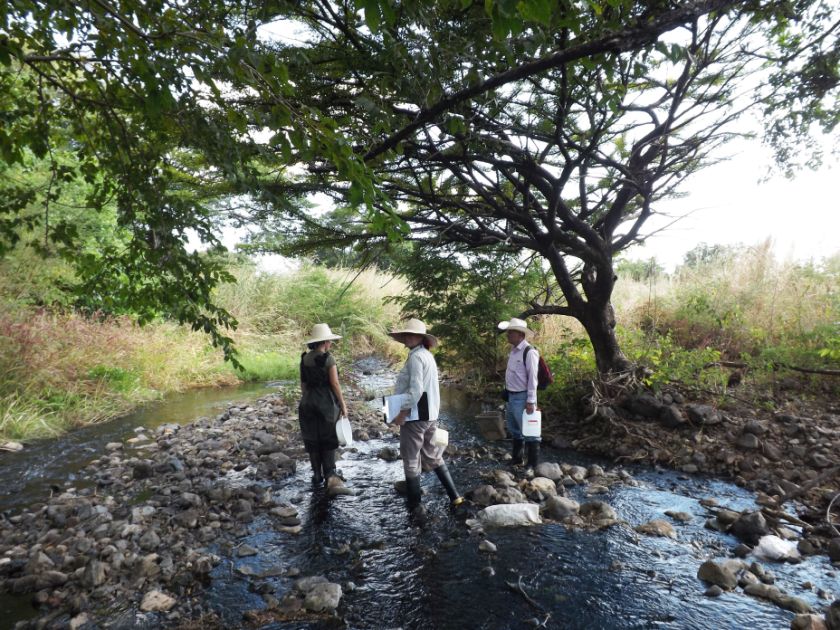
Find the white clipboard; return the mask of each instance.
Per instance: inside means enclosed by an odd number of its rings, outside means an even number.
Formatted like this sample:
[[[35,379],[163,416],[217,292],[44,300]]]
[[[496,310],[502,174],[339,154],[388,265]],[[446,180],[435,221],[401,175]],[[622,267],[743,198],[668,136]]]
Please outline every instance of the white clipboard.
[[[406,398],[407,394],[397,394],[383,397],[383,413],[388,424],[392,423],[395,417],[401,411],[403,403]],[[407,421],[414,421],[419,420],[419,411],[416,405],[411,408]]]

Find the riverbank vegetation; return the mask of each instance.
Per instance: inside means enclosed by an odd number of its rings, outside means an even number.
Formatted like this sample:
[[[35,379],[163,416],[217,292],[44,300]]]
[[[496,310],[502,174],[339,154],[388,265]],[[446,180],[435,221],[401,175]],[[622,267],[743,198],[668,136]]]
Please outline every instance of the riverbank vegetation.
[[[105,315],[74,310],[67,304],[60,280],[73,274],[59,262],[46,263],[22,250],[6,258],[0,269],[0,439],[29,439],[56,435],[72,427],[97,422],[125,413],[139,404],[194,387],[230,386],[243,381],[264,381],[296,378],[299,355],[306,332],[324,317],[349,343],[335,345],[340,359],[374,352],[388,355],[395,347],[385,333],[389,323],[397,318],[397,309],[383,300],[388,291],[400,289],[398,281],[371,270],[363,273],[305,265],[282,275],[261,273],[251,264],[239,262],[229,268],[236,282],[220,286],[217,299],[240,323],[232,334],[243,370],[236,370],[209,342],[207,336],[161,317],[141,327],[131,315]]]

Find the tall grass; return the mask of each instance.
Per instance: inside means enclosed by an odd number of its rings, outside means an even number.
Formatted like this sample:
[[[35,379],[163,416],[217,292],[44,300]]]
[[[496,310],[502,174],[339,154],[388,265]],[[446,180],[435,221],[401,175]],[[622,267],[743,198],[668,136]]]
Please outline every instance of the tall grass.
[[[727,372],[704,371],[703,366],[721,360],[744,362],[759,379],[762,372],[769,377],[773,366],[780,363],[802,367],[838,367],[840,344],[840,255],[816,263],[781,262],[774,257],[768,243],[744,250],[736,256],[723,258],[698,266],[680,268],[674,275],[660,275],[645,281],[619,278],[613,297],[618,323],[617,334],[624,352],[633,360],[653,368],[652,386],[677,379],[719,388],[726,381]],[[537,341],[559,374],[558,389],[595,374],[594,357],[581,326],[569,318],[548,317],[542,320]]]
[[[297,378],[299,356],[312,325],[325,320],[344,340],[335,346],[343,361],[370,352],[392,354],[398,348],[385,333],[398,316],[397,308],[384,302],[384,297],[404,289],[402,285],[375,271],[360,273],[305,265],[298,271],[281,275],[260,273],[248,265],[233,269],[238,282],[220,288],[216,298],[238,318],[241,327],[233,333],[244,369],[241,373],[224,362],[220,352],[210,346],[205,336],[163,320],[140,328],[128,318],[87,319],[66,309],[50,310],[32,305],[31,301],[3,288],[24,286],[0,283],[0,439],[25,439],[56,435],[74,426],[93,423],[117,416],[144,402],[193,387],[232,385],[243,380],[268,380]]]

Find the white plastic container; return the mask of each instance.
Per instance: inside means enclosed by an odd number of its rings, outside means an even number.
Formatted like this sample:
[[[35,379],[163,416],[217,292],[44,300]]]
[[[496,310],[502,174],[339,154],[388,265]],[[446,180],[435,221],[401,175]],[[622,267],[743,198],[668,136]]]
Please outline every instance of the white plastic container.
[[[522,433],[523,437],[541,437],[541,410],[535,409],[533,413],[530,414],[523,410],[522,423]]]
[[[346,416],[342,416],[336,423],[336,432],[339,444],[345,447],[349,447],[353,445],[352,429],[349,420]]]
[[[449,437],[449,433],[445,430],[438,427],[433,435],[432,442],[433,445],[439,448],[446,448],[448,444]]]

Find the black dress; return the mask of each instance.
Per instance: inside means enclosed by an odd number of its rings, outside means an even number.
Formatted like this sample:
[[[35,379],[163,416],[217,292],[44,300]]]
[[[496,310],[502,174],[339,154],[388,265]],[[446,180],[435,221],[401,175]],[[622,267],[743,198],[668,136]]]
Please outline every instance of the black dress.
[[[301,382],[306,386],[299,405],[299,420],[305,448],[308,453],[335,450],[339,447],[335,426],[340,414],[340,407],[329,382],[329,369],[337,364],[330,354],[313,350],[302,354],[300,365]]]

